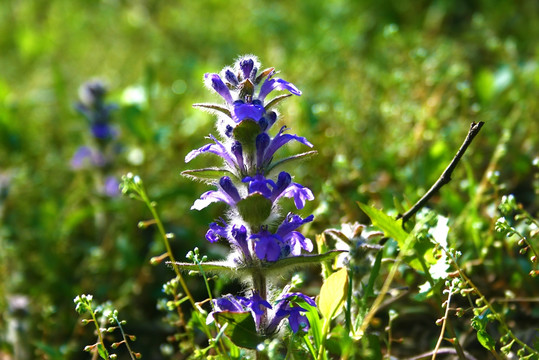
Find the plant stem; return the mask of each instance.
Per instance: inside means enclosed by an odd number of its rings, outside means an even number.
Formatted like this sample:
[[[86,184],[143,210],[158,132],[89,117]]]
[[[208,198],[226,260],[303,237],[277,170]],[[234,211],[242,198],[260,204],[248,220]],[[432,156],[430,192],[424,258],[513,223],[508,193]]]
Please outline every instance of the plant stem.
[[[470,129],[463,143],[450,163],[438,179],[427,192],[424,196],[419,199],[412,207],[412,208],[403,214],[398,216],[397,219],[402,218],[403,225],[418,211],[423,207],[424,207],[431,197],[437,192],[446,184],[450,182],[452,174],[458,163],[475,137],[477,135],[484,124],[484,122],[477,122],[479,123],[472,122]]]

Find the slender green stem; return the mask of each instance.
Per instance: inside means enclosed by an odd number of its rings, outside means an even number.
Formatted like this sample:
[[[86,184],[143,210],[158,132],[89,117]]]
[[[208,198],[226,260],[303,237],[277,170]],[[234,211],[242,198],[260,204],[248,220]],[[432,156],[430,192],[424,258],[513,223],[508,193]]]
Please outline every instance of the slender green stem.
[[[530,347],[515,336],[506,323],[504,317],[496,311],[492,305],[481,292],[479,289],[472,281],[464,272],[460,267],[457,262],[453,255],[442,246],[441,247],[450,258],[451,260],[451,264],[455,267],[458,272],[460,277],[474,290],[479,297],[480,301],[489,309],[496,319],[500,324],[504,331],[517,343],[524,349],[531,354],[539,355],[537,351]]]
[[[115,321],[119,328],[123,338],[125,346],[127,347],[129,354],[132,360],[135,360],[135,355],[134,357],[133,352],[130,346],[126,335],[120,322],[117,317],[113,314],[112,317]]]

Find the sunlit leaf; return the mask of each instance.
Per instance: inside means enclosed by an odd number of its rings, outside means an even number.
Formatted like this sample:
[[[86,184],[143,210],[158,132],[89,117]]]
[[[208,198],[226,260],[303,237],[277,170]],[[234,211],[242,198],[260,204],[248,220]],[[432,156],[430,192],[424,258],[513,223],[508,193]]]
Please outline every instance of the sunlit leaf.
[[[344,303],[348,288],[348,274],[346,268],[342,268],[328,277],[324,282],[321,288],[319,297],[318,298],[318,307],[320,312],[325,319],[330,319],[339,314],[340,311]]]

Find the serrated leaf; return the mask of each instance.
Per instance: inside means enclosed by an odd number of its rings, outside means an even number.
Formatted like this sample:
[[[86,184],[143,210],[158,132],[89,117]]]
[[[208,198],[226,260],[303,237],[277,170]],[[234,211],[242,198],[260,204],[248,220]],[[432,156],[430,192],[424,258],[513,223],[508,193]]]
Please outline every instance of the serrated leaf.
[[[210,274],[218,274],[225,275],[233,277],[237,269],[232,265],[226,262],[205,262],[200,264],[177,262],[173,263],[183,271],[195,271],[199,272],[201,267],[205,273]]]
[[[205,103],[196,103],[198,104],[193,104],[193,107],[198,108],[202,108],[214,113],[216,112],[220,112],[231,118],[232,118],[231,113],[229,109],[223,106],[217,104]]]
[[[409,234],[402,228],[402,220],[395,220],[381,211],[373,207],[358,202],[359,207],[368,215],[374,225],[378,227],[383,230],[386,235],[395,239],[401,248],[402,249],[407,238]]]
[[[225,169],[213,168],[203,168],[205,169],[200,169],[186,170],[181,172],[181,175],[192,179],[206,181],[214,181],[219,179],[224,176],[237,177],[230,171]]]
[[[272,172],[276,172],[280,171],[283,167],[288,165],[295,161],[303,161],[308,159],[314,156],[318,153],[316,150],[306,152],[302,153],[282,159],[275,162],[270,166],[269,166],[267,171],[269,176]]]
[[[253,318],[250,312],[235,312],[224,311],[220,312],[217,312],[213,314],[215,320],[221,327],[227,324],[227,326],[224,332],[227,337],[236,345],[245,348],[252,349],[256,349],[257,345],[265,339],[256,332],[256,326]]]
[[[325,319],[329,320],[338,315],[343,306],[348,288],[348,274],[346,268],[343,268],[338,271],[330,275],[324,282],[321,288],[319,297],[318,298],[318,307],[320,312]]]

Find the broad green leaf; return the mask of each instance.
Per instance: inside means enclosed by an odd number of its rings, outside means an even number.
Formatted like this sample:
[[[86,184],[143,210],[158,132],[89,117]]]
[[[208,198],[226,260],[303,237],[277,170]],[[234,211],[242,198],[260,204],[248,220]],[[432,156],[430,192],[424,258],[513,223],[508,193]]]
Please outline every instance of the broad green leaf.
[[[201,180],[206,182],[210,181],[214,181],[219,179],[224,176],[237,177],[233,173],[228,170],[224,169],[212,168],[206,168],[202,169],[185,170],[180,174],[191,179],[197,180]]]
[[[324,282],[321,288],[319,297],[318,298],[318,308],[323,317],[328,320],[337,315],[342,308],[348,288],[348,274],[346,268],[342,268],[328,277]]]
[[[380,228],[387,236],[391,237],[396,240],[400,248],[402,249],[407,238],[409,234],[402,228],[402,220],[395,220],[381,211],[375,208],[358,202],[359,207],[368,215],[374,225]]]
[[[254,193],[239,201],[236,205],[239,213],[244,220],[248,223],[254,226],[262,223],[268,218],[271,213],[272,205],[272,201],[263,195],[259,193]]]
[[[249,153],[255,150],[255,139],[261,132],[260,126],[256,121],[252,120],[243,120],[234,128],[233,133],[234,138],[240,142],[244,148],[244,153]]]
[[[256,333],[256,328],[254,320],[250,312],[235,312],[223,311],[221,312],[215,312],[214,317],[215,321],[221,326],[228,324],[224,332],[227,337],[236,345],[245,348],[252,349],[256,349],[257,345],[265,339]]]

